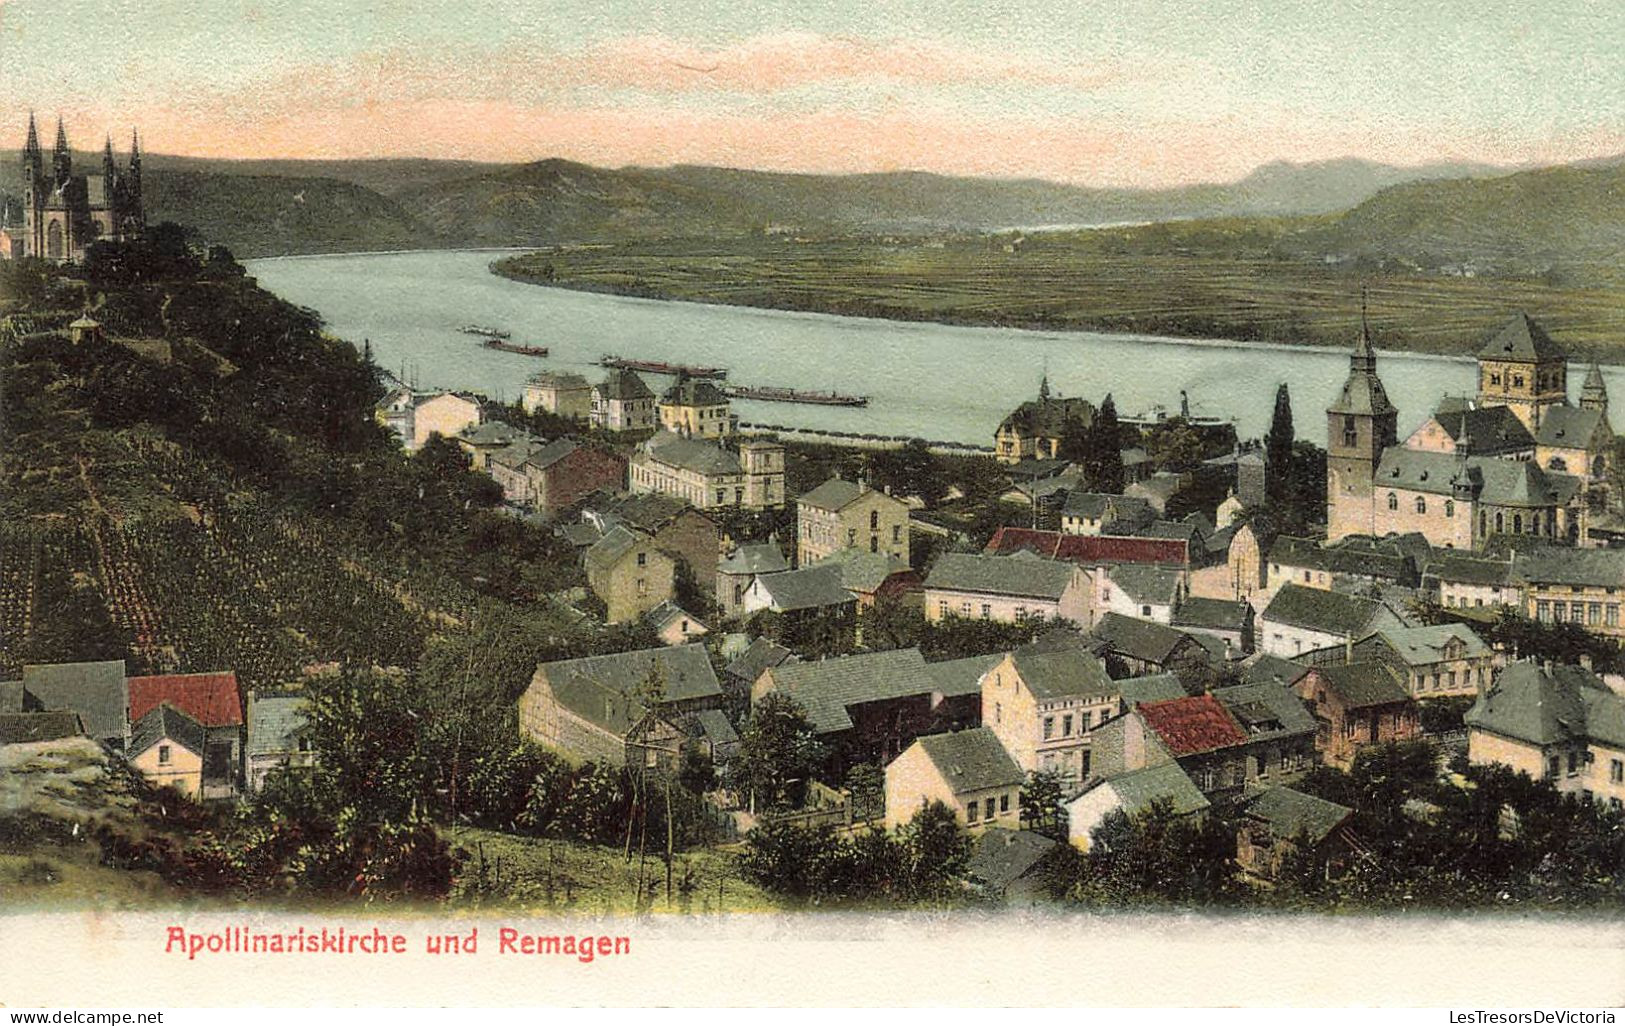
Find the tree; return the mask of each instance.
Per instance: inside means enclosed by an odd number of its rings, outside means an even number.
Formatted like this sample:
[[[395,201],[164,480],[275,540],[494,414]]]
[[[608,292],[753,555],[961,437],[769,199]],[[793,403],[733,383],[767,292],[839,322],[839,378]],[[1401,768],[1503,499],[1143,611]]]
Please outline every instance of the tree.
[[[969,861],[971,846],[969,836],[953,811],[939,801],[933,801],[920,809],[904,828],[902,838],[912,870],[913,890],[918,897],[944,897],[952,894]]]
[[[1266,494],[1269,501],[1277,505],[1289,504],[1294,500],[1292,467],[1294,454],[1294,427],[1288,386],[1284,382],[1277,389],[1272,423],[1266,438]]]
[[[734,790],[749,797],[752,808],[783,808],[793,804],[795,784],[811,777],[824,758],[824,749],[802,707],[787,695],[769,692],[755,707],[741,735],[738,750],[728,766],[729,781]]]
[[[1206,444],[1201,433],[1180,417],[1172,417],[1149,430],[1146,440],[1146,450],[1157,470],[1180,473],[1195,470],[1201,463],[1206,453]]]
[[[1095,464],[1092,485],[1095,491],[1121,495],[1125,485],[1122,457],[1122,435],[1113,397],[1109,392],[1104,399],[1095,419],[1092,429]]]
[[[1029,774],[1022,786],[1020,795],[1021,817],[1024,822],[1030,824],[1035,831],[1051,836],[1063,833],[1061,820],[1064,816],[1063,791],[1059,775],[1052,771],[1036,771]]]
[[[866,762],[853,765],[848,771],[845,783],[853,810],[854,820],[873,820],[883,816],[885,809],[885,780],[883,770],[875,764]]]
[[[902,497],[917,495],[932,507],[941,501],[948,489],[948,476],[940,460],[930,450],[926,441],[919,438],[911,438],[901,447],[895,450],[881,450],[871,453],[868,458],[869,477],[875,487],[890,489],[893,494]]]

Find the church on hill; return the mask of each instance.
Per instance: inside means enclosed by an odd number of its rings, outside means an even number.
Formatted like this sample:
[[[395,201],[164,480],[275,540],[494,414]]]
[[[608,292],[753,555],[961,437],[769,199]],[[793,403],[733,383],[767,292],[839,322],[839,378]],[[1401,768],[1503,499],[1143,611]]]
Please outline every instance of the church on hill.
[[[1351,536],[1419,532],[1434,546],[1476,549],[1497,533],[1533,536],[1568,544],[1587,544],[1587,493],[1605,489],[1615,434],[1608,419],[1608,397],[1599,366],[1593,365],[1584,382],[1578,407],[1568,403],[1568,357],[1539,324],[1520,312],[1492,335],[1478,354],[1477,399],[1448,398],[1401,443],[1397,432],[1398,410],[1389,399],[1376,369],[1376,357],[1365,325],[1351,357],[1349,376],[1328,409],[1328,540]]]
[[[145,226],[139,139],[132,134],[131,153],[123,169],[116,164],[110,138],[106,141],[100,174],[75,174],[64,126],[59,117],[54,152],[48,166],[39,142],[35,119],[31,113],[22,159],[22,225],[0,224],[0,254],[9,258],[36,257],[59,263],[81,262],[89,246],[99,240],[125,240],[139,236]]]

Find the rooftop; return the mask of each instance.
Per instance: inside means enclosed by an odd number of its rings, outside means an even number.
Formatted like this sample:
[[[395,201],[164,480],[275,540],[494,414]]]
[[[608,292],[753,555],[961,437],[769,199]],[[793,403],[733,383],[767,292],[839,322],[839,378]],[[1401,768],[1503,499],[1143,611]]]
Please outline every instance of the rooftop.
[[[632,728],[646,711],[636,696],[657,673],[664,683],[666,701],[677,702],[720,697],[722,692],[703,644],[687,644],[539,664],[537,674],[545,675],[559,703],[600,726],[622,735]]]
[[[1553,341],[1544,329],[1523,311],[1514,315],[1490,336],[1478,355],[1480,359],[1493,359],[1527,361],[1567,359],[1565,351]]]
[[[24,665],[22,683],[26,695],[43,711],[69,710],[79,714],[88,736],[98,740],[125,737],[128,727],[127,713],[128,703],[124,661],[112,661]]]
[[[717,569],[719,573],[733,575],[752,575],[782,572],[790,569],[790,565],[776,541],[741,544],[718,563]]]
[[[740,460],[736,453],[708,442],[687,438],[668,431],[660,431],[639,446],[639,453],[656,462],[692,471],[705,476],[736,475],[742,472]]]
[[[1264,823],[1275,837],[1291,841],[1303,837],[1313,844],[1322,841],[1352,816],[1353,809],[1286,787],[1267,788],[1244,801],[1243,811],[1248,818]]]
[[[1190,635],[1163,624],[1108,612],[1097,623],[1091,632],[1092,636],[1119,654],[1157,665],[1164,665],[1181,644],[1192,640]]]
[[[725,674],[738,680],[753,683],[767,669],[776,667],[788,661],[795,661],[799,658],[789,649],[765,637],[757,637],[751,644],[723,669]]]
[[[1378,602],[1336,592],[1289,583],[1280,589],[1262,614],[1260,619],[1334,635],[1362,637],[1375,630],[1403,623],[1394,613]]]
[[[938,557],[925,582],[925,588],[972,593],[1034,598],[1057,602],[1073,582],[1077,569],[1074,564],[1043,559],[1031,554],[1000,556],[945,552]]]
[[[1379,662],[1355,662],[1350,664],[1318,667],[1314,671],[1327,690],[1338,697],[1341,704],[1348,709],[1367,708],[1384,705],[1402,704],[1410,700],[1409,694],[1388,666]]]
[[[1099,698],[1119,694],[1118,687],[1107,673],[1103,662],[1081,645],[1058,646],[1042,643],[1035,643],[1018,648],[1012,654],[1015,668],[1038,701],[1078,697]]]
[[[937,769],[954,794],[964,794],[993,788],[1019,786],[1025,779],[1025,774],[1006,751],[991,729],[979,727],[973,729],[943,734],[925,735],[915,742]]]
[[[838,568],[821,564],[802,568],[757,576],[752,586],[767,597],[771,609],[782,612],[820,608],[855,602],[855,596],[842,585]]]
[[[1247,743],[1249,736],[1224,706],[1211,694],[1141,704],[1136,711],[1174,757],[1200,754]]]
[[[256,693],[250,695],[248,705],[247,742],[245,753],[250,756],[279,754],[292,751],[296,748],[298,737],[307,730],[306,701],[300,694]]]
[[[1188,543],[1179,539],[1158,539],[1137,537],[1069,535],[1061,532],[1009,527],[1000,527],[985,548],[984,553],[1003,555],[1024,551],[1032,552],[1045,558],[1088,566],[1133,563],[1185,566],[1189,564]]]
[[[135,758],[162,740],[166,739],[201,757],[205,748],[205,728],[194,719],[165,701],[151,709],[132,726],[128,757]]]
[[[1210,808],[1211,802],[1196,786],[1176,761],[1102,778],[1098,786],[1109,787],[1116,796],[1123,812],[1132,817],[1147,810],[1158,800],[1168,801],[1174,815],[1188,815]]]
[[[129,715],[132,722],[141,718],[155,706],[166,701],[183,711],[206,727],[236,726],[244,723],[238,682],[234,672],[223,672],[134,677],[128,679]]]
[[[1611,691],[1594,673],[1577,666],[1557,664],[1547,666],[1531,661],[1512,662],[1498,673],[1490,688],[1480,696],[1465,717],[1468,726],[1539,746],[1596,738],[1617,747],[1625,747],[1625,699]]]
[[[910,648],[832,658],[809,662],[787,662],[772,670],[773,691],[791,697],[802,707],[817,731],[822,734],[837,733],[851,728],[853,724],[847,710],[851,706],[912,696],[928,696],[936,692],[937,684],[918,649]]]

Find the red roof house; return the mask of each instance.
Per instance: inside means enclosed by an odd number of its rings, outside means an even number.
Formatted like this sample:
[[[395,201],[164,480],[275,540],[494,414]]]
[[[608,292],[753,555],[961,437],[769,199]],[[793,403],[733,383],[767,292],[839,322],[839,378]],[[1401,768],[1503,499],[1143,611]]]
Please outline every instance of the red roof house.
[[[1154,538],[1105,535],[1090,536],[1006,526],[999,528],[984,549],[984,554],[1007,555],[1026,549],[1048,559],[1067,561],[1089,566],[1126,563],[1189,566],[1188,540],[1181,538]]]
[[[1145,721],[1175,758],[1209,752],[1248,743],[1249,737],[1226,708],[1210,694],[1140,704],[1137,709]]]
[[[242,726],[243,722],[240,694],[235,672],[220,672],[133,677],[128,678],[129,716],[131,723],[136,722],[165,700],[206,727]]]

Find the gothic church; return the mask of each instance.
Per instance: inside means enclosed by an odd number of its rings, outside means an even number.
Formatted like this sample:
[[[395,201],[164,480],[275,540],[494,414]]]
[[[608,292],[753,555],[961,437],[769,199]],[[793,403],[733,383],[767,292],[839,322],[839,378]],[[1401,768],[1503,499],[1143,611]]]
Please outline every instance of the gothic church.
[[[79,262],[91,244],[103,238],[118,241],[137,237],[145,227],[139,141],[133,134],[128,164],[121,170],[115,162],[110,138],[106,143],[100,175],[75,175],[65,129],[59,118],[52,162],[47,167],[39,141],[35,120],[31,113],[22,160],[23,223],[20,230],[8,224],[0,229],[0,256],[42,258],[56,263]]]

